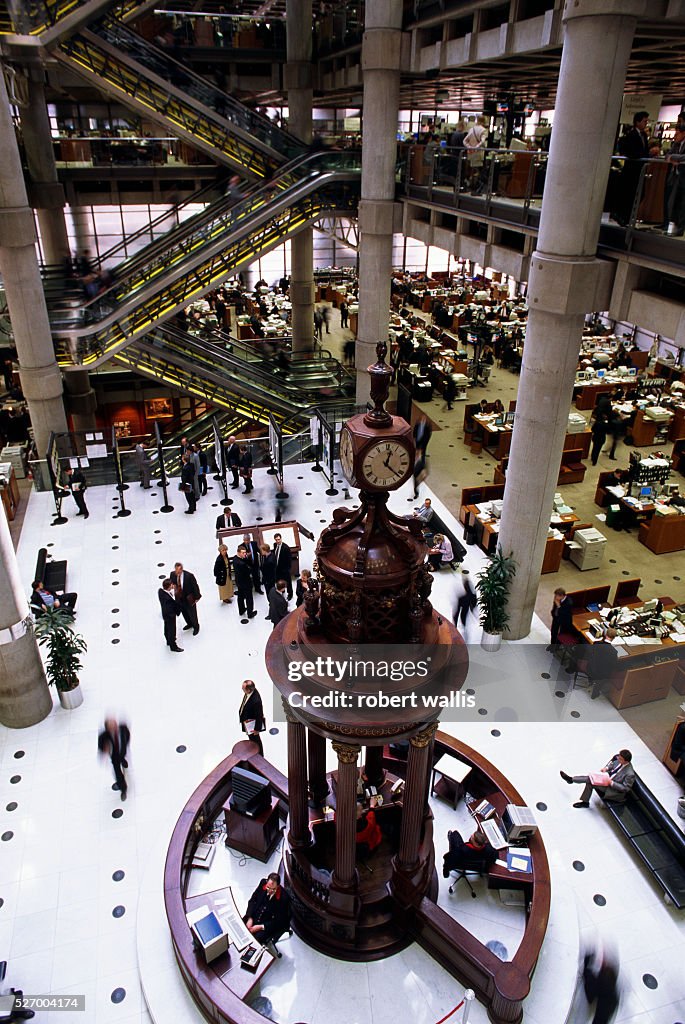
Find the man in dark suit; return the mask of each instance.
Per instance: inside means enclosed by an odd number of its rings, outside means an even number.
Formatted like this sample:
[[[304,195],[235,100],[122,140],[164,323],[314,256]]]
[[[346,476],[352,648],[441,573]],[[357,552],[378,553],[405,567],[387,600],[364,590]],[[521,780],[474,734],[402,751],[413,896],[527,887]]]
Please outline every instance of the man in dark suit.
[[[122,801],[126,801],[127,793],[127,783],[123,770],[128,767],[126,755],[130,741],[130,732],[128,726],[123,723],[118,723],[114,718],[107,718],[104,724],[104,729],[98,737],[98,748],[100,753],[110,758],[114,770],[115,780],[120,792]]]
[[[181,488],[185,495],[188,505],[185,514],[193,514],[196,510],[195,479],[195,467],[190,453],[185,453],[182,458],[181,481]]]
[[[247,679],[242,682],[243,697],[239,711],[239,719],[242,729],[247,735],[250,741],[258,746],[260,755],[264,754],[260,734],[265,728],[265,722],[261,697],[253,681]]]
[[[573,604],[570,597],[568,597],[564,588],[558,587],[554,592],[551,613],[552,619],[550,637],[550,645],[558,644],[560,634],[571,634],[573,629],[572,622]]]
[[[252,468],[253,462],[251,453],[247,444],[243,444],[240,448],[239,473],[245,482],[245,489],[243,493],[249,493],[253,490],[252,477]]]
[[[572,805],[577,808],[587,808],[593,791],[597,792],[604,800],[614,802],[625,802],[637,776],[632,766],[632,753],[626,748],[617,753],[600,772],[582,776],[571,776],[560,770],[561,778],[569,784],[578,783],[585,784],[580,800]]]
[[[240,448],[236,440],[235,436],[229,436],[228,443],[226,449],[226,466],[232,476],[232,482],[230,486],[233,490],[239,488],[239,475],[240,453]]]
[[[285,580],[287,588],[288,600],[292,599],[293,593],[291,573],[292,557],[291,551],[288,545],[282,541],[282,537],[280,533],[274,534],[274,552],[276,564],[276,578]]]
[[[266,617],[272,622],[274,627],[284,618],[288,615],[288,602],[285,596],[286,584],[285,580],[279,579],[274,587],[273,586],[268,594],[269,611]]]
[[[242,522],[237,513],[231,512],[227,506],[222,513],[217,517],[215,527],[216,530],[238,528],[242,527]]]
[[[174,571],[169,574],[169,578],[175,586],[177,597],[180,602],[180,611],[186,623],[184,630],[192,629],[193,635],[197,635],[200,629],[197,612],[197,603],[202,596],[195,576],[183,568],[182,563],[176,562]]]
[[[71,493],[79,510],[76,515],[83,515],[86,519],[90,516],[85,501],[86,480],[81,468],[75,470],[69,466],[66,470],[67,481],[66,486]]]
[[[421,452],[425,459],[426,451],[432,435],[432,429],[426,416],[421,416],[419,420],[414,426],[413,433],[416,448],[417,458]]]
[[[247,612],[247,619],[254,618],[257,613],[254,609],[253,600],[253,586],[252,569],[248,557],[247,549],[243,543],[237,548],[237,553],[233,560],[234,575],[238,602],[238,610],[241,617]]]
[[[261,944],[276,940],[288,929],[290,920],[290,903],[287,895],[282,887],[277,873],[270,873],[266,879],[262,879],[250,898],[244,920],[248,929]]]
[[[242,543],[247,551],[247,559],[250,565],[253,581],[254,589],[256,593],[262,594],[261,581],[261,570],[262,555],[260,550],[260,546],[255,540],[251,539],[250,534],[244,534]]]
[[[158,596],[160,603],[164,625],[164,636],[167,644],[172,652],[180,654],[183,650],[176,644],[176,620],[181,611],[180,603],[177,597],[175,586],[170,578],[163,580],[162,586],[158,591]]]
[[[31,606],[33,610],[40,612],[47,608],[61,608],[73,615],[75,614],[74,609],[77,599],[77,593],[63,593],[59,595],[54,591],[44,585],[43,581],[39,580],[34,580],[32,585]]]

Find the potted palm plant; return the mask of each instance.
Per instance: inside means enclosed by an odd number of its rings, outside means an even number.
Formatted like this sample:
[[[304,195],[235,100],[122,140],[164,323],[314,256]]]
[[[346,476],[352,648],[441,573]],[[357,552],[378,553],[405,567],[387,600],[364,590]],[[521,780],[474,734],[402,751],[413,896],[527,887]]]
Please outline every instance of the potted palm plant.
[[[73,630],[73,616],[64,608],[47,608],[39,617],[35,626],[35,632],[39,645],[47,648],[46,673],[49,683],[54,684],[58,692],[60,703],[63,708],[72,709],[80,706],[83,700],[78,674],[82,667],[80,655],[88,649],[85,640]]]
[[[499,547],[495,554],[490,557],[487,564],[478,574],[476,583],[480,610],[480,622],[483,629],[481,645],[485,650],[494,651],[498,650],[501,644],[502,635],[508,628],[509,615],[507,608],[510,585],[516,573],[516,564],[511,556],[505,556]]]

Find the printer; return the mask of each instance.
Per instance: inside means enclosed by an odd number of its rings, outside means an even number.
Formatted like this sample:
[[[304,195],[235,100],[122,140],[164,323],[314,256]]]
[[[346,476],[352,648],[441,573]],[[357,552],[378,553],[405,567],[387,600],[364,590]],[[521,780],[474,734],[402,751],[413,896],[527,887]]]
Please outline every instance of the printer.
[[[601,564],[604,556],[605,548],[607,542],[606,537],[593,527],[574,531],[570,554],[571,560],[581,571],[598,568]]]
[[[575,412],[570,412],[568,418],[567,433],[577,433],[585,431],[587,427],[587,422],[582,414]]]
[[[648,406],[644,411],[644,417],[658,423],[667,423],[672,417],[672,412],[660,406]]]
[[[490,511],[492,516],[497,519],[501,518],[502,510],[504,502],[503,499],[497,499],[490,501]]]

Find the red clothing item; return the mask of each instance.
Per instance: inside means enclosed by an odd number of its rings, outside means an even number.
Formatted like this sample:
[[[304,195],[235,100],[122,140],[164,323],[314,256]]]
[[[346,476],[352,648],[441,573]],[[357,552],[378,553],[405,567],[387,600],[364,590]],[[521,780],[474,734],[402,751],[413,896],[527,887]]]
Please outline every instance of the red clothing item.
[[[356,843],[367,843],[369,850],[373,850],[382,842],[382,835],[381,830],[376,820],[375,813],[370,809],[360,821],[365,819],[366,823],[364,829],[356,831]]]

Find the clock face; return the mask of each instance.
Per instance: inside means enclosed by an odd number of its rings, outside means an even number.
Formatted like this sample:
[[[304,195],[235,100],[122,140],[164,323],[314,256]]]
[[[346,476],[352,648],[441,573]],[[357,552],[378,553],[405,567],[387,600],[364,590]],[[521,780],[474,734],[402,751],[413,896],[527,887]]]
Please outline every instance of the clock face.
[[[349,482],[354,483],[353,462],[353,445],[351,435],[348,429],[344,427],[341,432],[339,450],[339,455],[342,469],[345,476]]]
[[[411,475],[412,469],[410,454],[407,448],[402,442],[395,440],[380,440],[375,442],[364,453],[361,468],[364,483],[374,488],[379,489],[393,488],[397,487]]]

